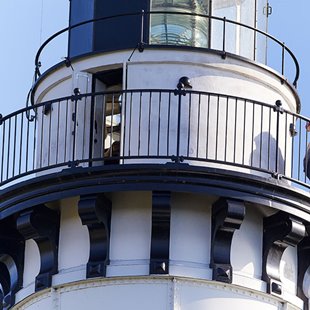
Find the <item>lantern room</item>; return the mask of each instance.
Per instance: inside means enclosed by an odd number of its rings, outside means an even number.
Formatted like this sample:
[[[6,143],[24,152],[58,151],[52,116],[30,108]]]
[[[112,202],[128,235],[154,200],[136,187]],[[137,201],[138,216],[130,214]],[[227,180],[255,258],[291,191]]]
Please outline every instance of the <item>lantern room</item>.
[[[93,52],[100,52],[135,48],[139,44],[167,46],[179,46],[197,48],[222,50],[255,60],[258,59],[265,63],[266,38],[260,36],[255,27],[266,32],[269,7],[266,0],[198,0],[193,1],[187,0],[140,0],[133,3],[120,0],[114,2],[90,0],[86,1],[78,0],[72,0],[70,7],[70,24],[72,28],[70,32],[69,43],[69,53],[70,57]]]

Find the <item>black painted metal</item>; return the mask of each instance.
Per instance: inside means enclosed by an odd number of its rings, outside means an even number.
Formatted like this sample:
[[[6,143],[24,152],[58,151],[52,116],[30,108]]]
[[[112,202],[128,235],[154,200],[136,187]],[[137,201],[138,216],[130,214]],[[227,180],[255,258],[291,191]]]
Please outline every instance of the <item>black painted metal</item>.
[[[37,243],[40,252],[41,264],[39,273],[36,277],[35,286],[35,290],[38,291],[50,287],[52,283],[52,275],[58,272],[58,247],[59,233],[60,217],[58,212],[50,209],[43,205],[39,205],[21,213],[17,219],[17,229],[23,236],[25,240],[32,239]]]
[[[110,229],[111,221],[111,201],[103,195],[81,195],[78,206],[79,215],[82,221],[82,224],[87,226],[89,233],[90,247],[90,251],[86,274],[87,278],[106,276],[106,269],[109,262]]]
[[[100,165],[116,162],[122,164],[138,159],[145,163],[151,163],[160,158],[163,163],[175,160],[176,156],[193,165],[208,165],[215,163],[219,164],[219,168],[229,169],[233,167],[249,169],[249,172],[260,172],[272,177],[291,182],[292,187],[310,189],[309,181],[306,177],[308,167],[303,165],[309,139],[306,127],[310,119],[283,109],[279,110],[277,106],[244,98],[219,94],[181,89],[181,96],[175,96],[176,90],[157,89],[124,91],[83,94],[65,97],[42,103],[23,109],[2,117],[0,127],[0,187],[21,178],[33,177],[35,173],[70,167]],[[91,115],[90,119],[86,119],[79,111],[85,110],[88,101],[94,114],[97,100],[104,108],[106,98],[113,98],[111,103],[114,107],[122,101],[121,117],[126,123],[124,127],[110,127],[109,135],[119,130],[123,145],[123,152],[114,152],[110,146],[110,152],[97,154],[89,148],[94,144],[96,129],[94,123],[88,127],[83,125],[100,118],[105,130],[107,127],[103,115]],[[182,131],[187,130],[187,135],[181,139],[179,134],[177,139],[172,134],[176,123]],[[196,115],[199,115],[199,135],[194,138],[192,132],[198,124]],[[77,147],[88,149],[77,157],[75,151]],[[293,125],[296,130],[294,135],[288,135]],[[46,115],[42,112],[47,105],[50,110]],[[158,126],[151,127],[151,120],[155,120]],[[161,114],[153,114],[156,105]],[[158,139],[154,140],[150,132],[155,133]],[[135,148],[133,142],[138,140],[139,146]],[[74,115],[70,114],[72,106],[73,99]],[[226,156],[220,153],[221,148],[225,150]],[[175,114],[177,106],[183,107]],[[78,126],[76,117],[80,117]],[[263,132],[256,130],[266,128]],[[205,114],[201,114],[204,106]],[[97,142],[103,144],[103,139]],[[251,151],[247,148],[251,144]],[[64,130],[59,129],[60,124]]]
[[[0,293],[0,309],[6,310],[10,308],[14,305],[15,301],[15,295],[18,290],[22,287],[24,260],[24,248],[25,246],[23,238],[17,231],[15,226],[15,222],[10,218],[0,222]]]
[[[226,46],[228,45],[226,41],[230,39],[234,40],[234,38],[228,38],[225,30],[228,24],[234,27],[242,27],[243,29],[247,29],[255,34],[254,37],[260,35],[277,44],[280,48],[280,52],[278,56],[268,57],[269,58],[279,57],[281,60],[282,67],[278,71],[284,74],[286,61],[293,62],[295,66],[295,76],[293,79],[293,85],[297,87],[297,82],[299,78],[299,65],[297,59],[290,49],[286,47],[284,43],[267,33],[248,25],[239,23],[235,21],[220,17],[200,14],[183,12],[155,11],[150,12],[142,10],[139,12],[119,14],[112,16],[105,16],[92,19],[77,23],[57,32],[43,43],[39,49],[35,58],[35,80],[41,75],[40,69],[41,65],[40,58],[42,52],[50,42],[64,33],[82,29],[87,25],[91,25],[102,24],[101,29],[110,28],[103,25],[113,22],[124,25],[122,31],[123,33],[124,29],[129,29],[137,33],[136,37],[136,46],[142,43],[144,47],[149,44],[148,31],[149,20],[154,16],[164,14],[186,16],[206,19],[209,21],[221,21],[223,34],[222,39],[223,40],[222,45],[221,55],[224,56],[227,54]],[[114,44],[115,40],[110,40],[109,45],[104,41],[105,46],[100,47],[104,50],[109,50],[127,48],[133,48],[135,45],[131,42],[125,47],[120,43],[118,47]],[[127,27],[125,20],[129,21],[136,20],[135,24],[137,29],[132,30],[131,23]],[[144,27],[141,27],[141,16],[144,17]],[[289,59],[285,59],[285,54],[289,54]],[[206,50],[215,48],[210,45]],[[90,52],[85,52],[79,56],[82,56]],[[256,57],[254,56],[252,60],[257,61]],[[140,42],[141,38],[144,38],[144,42]],[[122,36],[121,42],[126,39]],[[254,43],[253,48],[257,48]],[[256,53],[253,50],[253,56]],[[61,55],[59,58],[63,57],[65,55]],[[130,35],[131,39],[134,36]],[[69,36],[71,41],[71,36]]]
[[[230,259],[232,239],[235,231],[239,229],[245,216],[245,207],[243,202],[231,199],[221,198],[212,206],[212,224],[211,247],[211,251],[210,266],[213,270],[212,278],[214,280],[226,283],[232,283],[232,267]]]
[[[267,282],[267,288],[269,293],[277,295],[282,295],[282,286],[280,276],[280,264],[283,253],[288,246],[296,247],[301,240],[305,237],[305,227],[300,220],[284,212],[279,212],[264,219],[263,248],[263,254],[262,279]]]
[[[298,267],[297,288],[297,296],[303,300],[304,302],[304,310],[309,310],[309,298],[310,297],[305,295],[309,293],[308,292],[304,292],[303,287],[304,289],[304,280],[305,276],[309,278],[310,266],[310,243],[309,230],[309,226],[306,226],[308,234],[298,245]]]
[[[1,191],[0,212],[0,220],[11,215],[36,205],[74,196],[125,191],[151,191],[155,188],[161,191],[186,192],[199,193],[209,195],[231,197],[235,199],[243,200],[289,213],[310,222],[310,199],[308,193],[291,187],[285,182],[272,178],[268,179],[250,174],[209,167],[192,166],[185,164],[166,163],[168,164],[144,164],[106,165],[94,167],[79,167],[51,174],[46,175],[18,183]]]
[[[171,197],[171,193],[163,191],[153,191],[152,196],[152,225],[151,240],[150,263],[150,274],[169,274],[169,259],[170,237],[170,227],[171,207],[170,203]]]

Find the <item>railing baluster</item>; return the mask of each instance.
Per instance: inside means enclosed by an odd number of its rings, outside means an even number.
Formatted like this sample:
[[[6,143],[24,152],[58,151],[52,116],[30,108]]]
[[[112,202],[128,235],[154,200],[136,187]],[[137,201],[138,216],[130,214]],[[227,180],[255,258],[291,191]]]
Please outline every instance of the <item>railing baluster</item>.
[[[152,93],[151,91],[149,96],[148,113],[149,111],[148,118],[148,141],[147,139],[148,143],[148,148],[147,155],[150,156],[150,148],[151,132],[151,123],[152,107]],[[141,104],[140,107],[141,109]]]
[[[13,150],[12,167],[12,177],[16,176],[15,175],[16,158],[16,144],[17,128],[17,115],[15,115],[14,120],[14,126],[13,143]]]
[[[12,118],[9,119],[8,132],[8,140],[7,157],[7,165],[6,169],[7,167],[6,179],[10,178],[9,177],[10,160],[10,154],[11,156],[10,152],[11,138],[11,120]]]
[[[1,120],[2,131],[3,129],[2,142],[2,148],[1,165],[1,182],[5,181],[4,180],[4,162],[5,146],[5,135],[6,129],[5,131],[6,126],[6,122],[4,121],[3,123]]]
[[[245,137],[246,131],[246,120],[247,106],[247,102],[248,101],[244,100],[244,109],[243,126],[243,131],[242,129],[243,135],[243,139],[242,156],[242,165],[244,165],[245,161],[245,149],[246,135]]]
[[[197,143],[196,148],[196,157],[198,160],[199,156],[199,150],[200,134],[201,130],[200,129],[200,124],[201,108],[201,95],[199,92],[198,97],[198,104],[197,127],[197,138],[196,145]]]
[[[221,96],[217,95],[217,99],[216,112],[216,129],[215,150],[215,160],[219,159],[218,158],[218,147],[219,131],[219,105],[220,97]]]
[[[83,108],[83,122],[82,127],[83,125],[82,138],[82,152],[81,156],[80,156],[82,160],[85,159],[85,155],[86,137],[86,130],[85,132],[87,125],[86,127],[87,111],[88,105],[87,101],[87,97],[85,97],[82,104],[82,101],[80,105],[81,107],[82,110]]]
[[[212,95],[208,94],[207,107],[207,115],[206,115],[207,117],[206,122],[207,126],[206,135],[206,159],[208,159],[208,155],[209,145],[208,146],[209,140],[209,125],[210,121],[209,123],[210,117],[210,96]]]
[[[55,163],[58,164],[59,150],[59,141],[60,139],[59,140],[60,127],[59,129],[60,125],[60,109],[62,104],[59,102],[58,101],[57,112],[57,122],[56,139],[56,154]]]
[[[141,117],[142,99],[142,92],[140,91],[139,107],[138,122],[138,150],[137,154],[138,156],[140,155],[141,139]],[[150,118],[150,101],[148,105],[149,113],[149,120]],[[149,143],[148,146],[148,150],[147,154],[149,154]],[[150,131],[149,127],[147,131],[148,133],[149,136],[149,129]],[[148,139],[150,138],[148,135]]]
[[[113,126],[114,113],[115,103],[115,93],[113,93],[112,96],[112,104],[111,108],[110,125],[110,139],[109,156],[110,158],[113,157]]]
[[[282,50],[282,60],[281,71],[282,75],[284,75],[285,65],[285,44],[283,41]]]
[[[269,106],[269,123],[268,138],[268,160],[267,169],[270,170],[270,156],[271,140],[271,126],[272,110]]]
[[[250,166],[254,166],[253,162],[254,152],[254,142],[255,136],[254,138],[255,121],[255,104],[256,103],[252,102],[252,131],[251,148],[251,153],[250,162]],[[260,144],[261,142],[262,137],[260,135]]]
[[[44,115],[45,114],[41,113],[41,128],[40,145],[40,162],[39,167],[36,168],[41,168],[43,165],[43,144],[44,138],[43,140],[44,128]]]
[[[193,94],[189,93],[188,110],[188,125],[186,126],[188,126],[187,130],[188,128],[187,137],[187,153],[186,151],[188,158],[190,155],[190,144],[191,140],[190,142],[191,129],[190,131],[191,127],[191,117],[192,101],[192,95]]]
[[[308,134],[306,129],[305,134],[305,149],[304,166],[304,180],[305,184],[307,182],[308,166],[307,162],[309,161],[309,157],[308,157],[309,155],[307,151],[308,145]]]
[[[301,162],[301,149],[302,137],[301,132],[302,134],[301,127],[301,118],[298,118],[299,128],[300,135],[299,136],[298,153],[298,180],[302,179],[300,178]]]
[[[158,129],[157,146],[157,156],[159,156],[160,152],[160,136],[161,120],[161,98],[162,94],[160,90],[159,94],[158,109]]]
[[[35,108],[35,116],[33,120],[34,120],[34,124],[33,137],[33,148],[32,159],[32,163],[33,171],[35,168],[36,155],[37,139],[37,125],[38,121],[37,116],[37,108]]]
[[[171,93],[169,90],[168,97],[169,95],[168,100],[168,109],[167,124],[168,122],[167,127],[167,156],[171,155],[170,152],[170,148],[169,150],[170,144],[170,125],[171,109]]]
[[[141,45],[140,47],[141,49],[144,42],[144,21],[145,13],[143,9],[141,12],[141,30],[140,39],[140,43]]]
[[[20,147],[19,158],[19,166],[18,173],[21,174],[22,162],[23,160],[22,159],[23,143],[23,137],[24,123],[24,119],[23,117],[24,113],[21,113],[20,116],[21,121],[20,136],[19,143]]]
[[[68,140],[67,142],[68,136],[68,127],[70,123],[68,121],[68,112],[69,102],[70,101],[66,100],[65,121],[65,132],[64,141],[65,139],[64,144],[64,163],[68,161],[67,158],[67,148],[68,146],[67,144]]]
[[[224,159],[225,163],[227,160],[227,151],[228,135],[228,114],[229,110],[228,112],[229,107],[228,102],[229,102],[229,98],[227,95],[226,101],[226,105],[225,122],[225,136],[224,153]]]
[[[120,114],[121,124],[121,134],[122,132],[121,139],[122,146],[121,150],[122,150],[120,154],[122,158],[125,154],[126,146],[126,136],[127,128],[126,124],[127,120],[127,100],[128,92],[122,92],[121,95],[122,100],[121,105],[121,111],[120,109],[121,115]]]
[[[260,143],[259,158],[259,168],[262,168],[262,154],[263,138],[263,130],[264,114],[263,107],[261,104],[261,122],[260,127],[261,139]]]
[[[107,100],[107,95],[105,94],[106,95],[102,95],[103,113],[103,118],[101,127],[103,142],[102,153],[102,157],[104,160],[105,162],[106,153],[105,155],[106,144],[105,144],[107,136]]]
[[[47,166],[51,165],[50,164],[51,156],[51,150],[52,132],[51,127],[52,129],[53,113],[54,115],[53,110],[51,107],[50,113],[48,117],[48,128],[49,126],[48,131],[48,150],[47,154],[48,154]]]
[[[288,134],[287,136],[288,130],[287,131],[288,125],[288,115],[289,114],[285,113],[285,140],[283,162],[284,167],[283,174],[286,175],[287,157],[287,142]]]
[[[226,57],[226,17],[224,17],[223,20],[223,32],[222,34],[223,38],[223,42],[222,49],[223,55],[221,56]]]
[[[131,154],[131,143],[132,127],[132,102],[133,92],[131,92],[130,95],[130,102],[129,109],[130,107],[129,112],[130,112],[129,117],[129,130],[128,147],[128,156],[132,155]]]
[[[234,141],[233,139],[234,143],[233,156],[233,163],[236,163],[236,153],[237,137],[237,121],[238,113],[237,115],[238,111],[237,106],[238,100],[239,99],[235,98],[235,109],[234,114],[235,112],[234,117],[235,115],[234,120]]]

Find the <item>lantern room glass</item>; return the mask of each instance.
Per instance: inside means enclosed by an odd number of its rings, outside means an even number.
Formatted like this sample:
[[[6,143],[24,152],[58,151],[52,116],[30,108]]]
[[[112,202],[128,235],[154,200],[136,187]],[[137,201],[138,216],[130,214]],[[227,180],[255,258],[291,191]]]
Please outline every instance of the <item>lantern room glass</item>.
[[[209,48],[219,50],[223,50],[223,20],[218,20],[208,17],[209,15],[227,19],[241,24],[226,22],[225,29],[225,51],[251,59],[266,63],[266,49],[267,45],[266,37],[251,29],[242,25],[245,25],[265,31],[267,31],[267,16],[266,12],[267,4],[267,0],[151,0],[151,6],[150,35],[150,43],[157,45],[164,45],[187,46],[205,48]],[[201,16],[188,15],[185,13],[193,14],[207,15],[205,17]]]
[[[151,14],[151,19],[150,44],[166,45],[178,45],[207,48],[209,45],[209,22],[207,18],[200,17],[198,16],[186,15],[186,13],[192,13],[208,15],[210,6],[209,0],[198,0],[194,1],[190,0],[153,0],[151,4],[151,11],[166,12],[168,13]],[[177,13],[185,13],[183,14],[179,14]]]

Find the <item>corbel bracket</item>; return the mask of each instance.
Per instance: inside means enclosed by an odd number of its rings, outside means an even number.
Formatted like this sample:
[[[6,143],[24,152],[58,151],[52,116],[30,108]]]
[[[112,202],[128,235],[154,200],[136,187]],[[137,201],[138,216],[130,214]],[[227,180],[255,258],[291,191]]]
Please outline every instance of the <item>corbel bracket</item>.
[[[87,274],[87,278],[106,276],[106,268],[109,263],[110,230],[111,222],[111,201],[103,195],[86,195],[80,197],[78,208],[80,219],[81,217],[82,224],[87,226],[89,233],[90,247],[90,251],[86,274]]]
[[[151,241],[150,264],[150,274],[169,274],[169,259],[170,237],[170,227],[171,207],[170,203],[171,197],[171,193],[163,191],[153,191],[152,196],[152,230]]]
[[[288,214],[281,211],[273,215],[264,219],[263,253],[262,279],[267,282],[267,292],[276,295],[282,295],[282,286],[280,276],[280,263],[285,250],[289,245],[294,247],[305,237],[305,227],[300,221]]]
[[[297,295],[300,298],[304,301],[304,310],[309,310],[309,294],[310,290],[309,288],[309,284],[308,282],[308,287],[304,287],[304,280],[306,276],[310,279],[310,227],[308,226],[306,227],[307,235],[298,245],[298,264]]]
[[[33,239],[37,244],[39,249],[41,262],[40,270],[35,282],[35,290],[38,291],[50,287],[52,284],[52,276],[58,272],[58,251],[59,229],[59,224],[60,220],[59,213],[46,207],[45,205],[40,205],[21,213],[17,220],[17,230],[24,236],[25,240]]]
[[[7,220],[0,221],[0,282],[1,286],[0,291],[0,308],[5,310],[9,309],[14,305],[15,301],[15,295],[18,290],[22,287],[24,264],[24,252],[25,244],[22,236],[17,232],[15,225],[15,221]]]
[[[230,259],[231,255],[231,245],[234,232],[239,229],[243,221],[245,214],[245,207],[243,202],[229,199],[222,198],[215,202],[212,208],[212,226],[211,249],[211,257],[210,266],[213,270],[213,280],[228,283],[232,283],[232,267]]]

